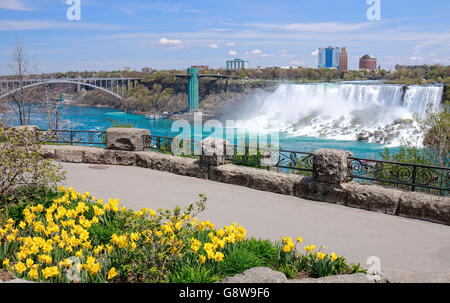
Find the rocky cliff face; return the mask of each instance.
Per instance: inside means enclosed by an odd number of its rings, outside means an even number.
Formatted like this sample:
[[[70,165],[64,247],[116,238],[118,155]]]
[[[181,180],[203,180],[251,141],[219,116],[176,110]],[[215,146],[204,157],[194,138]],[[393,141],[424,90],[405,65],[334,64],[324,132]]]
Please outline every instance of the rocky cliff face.
[[[199,81],[199,107],[207,119],[216,118],[221,118],[226,113],[247,100],[248,96],[258,90],[274,91],[276,86],[272,83],[243,80],[221,80],[205,78],[201,78]],[[168,82],[166,81],[159,83],[164,89],[169,88],[173,89],[178,96],[184,99],[179,101],[185,101],[187,106],[187,80],[176,80]],[[176,114],[171,116],[171,119],[178,119],[182,118],[192,122],[193,120],[193,114],[185,112],[187,113]]]

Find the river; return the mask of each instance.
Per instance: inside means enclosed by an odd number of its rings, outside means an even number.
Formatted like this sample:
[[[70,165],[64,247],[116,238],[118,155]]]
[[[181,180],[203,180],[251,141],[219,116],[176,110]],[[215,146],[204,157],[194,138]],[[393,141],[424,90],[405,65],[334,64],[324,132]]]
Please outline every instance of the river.
[[[401,85],[390,85],[358,82],[334,84],[329,83],[313,84],[282,84],[273,92],[262,95],[249,96],[249,100],[236,117],[253,123],[259,129],[264,128],[268,120],[277,120],[281,123],[280,144],[282,149],[308,152],[321,148],[332,148],[350,150],[356,157],[373,158],[387,146],[396,151],[402,139],[414,137],[413,129],[393,123],[399,119],[409,120],[416,114],[424,114],[427,102],[439,107],[442,96],[442,86],[411,86],[407,88]],[[104,130],[116,123],[130,124],[134,127],[149,129],[153,135],[164,136],[174,136],[178,134],[171,131],[172,120],[166,119],[149,120],[141,115],[127,113],[105,107],[65,106],[61,120],[62,124],[61,129],[86,130]],[[31,124],[47,129],[47,119],[45,114],[39,113],[33,116]],[[0,116],[0,119],[10,125],[17,125],[17,120],[14,113],[9,112]],[[360,133],[368,133],[368,142],[360,142],[356,140]],[[380,131],[386,133],[384,139],[376,137]],[[387,143],[386,139],[390,134],[394,136]]]

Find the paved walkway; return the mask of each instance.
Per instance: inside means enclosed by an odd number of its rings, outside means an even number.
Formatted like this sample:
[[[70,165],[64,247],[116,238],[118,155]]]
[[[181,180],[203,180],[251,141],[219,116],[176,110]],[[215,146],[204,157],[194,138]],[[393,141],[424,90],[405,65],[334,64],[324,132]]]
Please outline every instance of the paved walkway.
[[[91,169],[88,164],[77,164],[63,163],[64,168],[69,172],[65,185],[72,186],[78,191],[88,191],[99,198],[119,198],[124,206],[137,210],[144,207],[156,209],[161,208],[172,208],[178,205],[182,207],[197,200],[199,192],[208,196],[207,209],[199,218],[208,219],[219,227],[236,222],[246,228],[249,236],[276,240],[280,240],[282,236],[302,236],[306,244],[325,245],[328,252],[333,251],[340,255],[345,255],[350,262],[359,262],[366,267],[366,261],[369,256],[378,256],[381,260],[381,267],[409,272],[450,273],[450,226],[387,215],[331,204],[304,200],[299,198],[271,193],[234,185],[204,180],[136,167],[110,166],[106,169]]]

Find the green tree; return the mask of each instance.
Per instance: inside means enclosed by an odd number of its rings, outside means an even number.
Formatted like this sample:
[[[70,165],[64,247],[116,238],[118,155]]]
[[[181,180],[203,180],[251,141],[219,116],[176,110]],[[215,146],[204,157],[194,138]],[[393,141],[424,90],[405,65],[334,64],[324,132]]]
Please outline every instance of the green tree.
[[[427,109],[426,113],[424,117],[416,116],[415,118],[424,136],[423,144],[428,151],[428,154],[433,163],[438,166],[449,166],[450,136],[450,114],[449,112],[450,102],[447,101],[441,109],[434,109],[430,104]]]

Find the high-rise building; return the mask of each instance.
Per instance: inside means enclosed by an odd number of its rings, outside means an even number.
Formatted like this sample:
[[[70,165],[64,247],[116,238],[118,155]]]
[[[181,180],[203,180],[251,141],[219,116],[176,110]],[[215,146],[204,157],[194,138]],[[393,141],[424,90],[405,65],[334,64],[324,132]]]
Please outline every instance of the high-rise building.
[[[192,68],[196,68],[200,71],[202,71],[209,70],[209,66],[205,65],[194,65],[190,67]]]
[[[343,71],[349,70],[348,69],[348,56],[346,51],[346,47],[343,47],[339,55],[339,59],[338,70]]]
[[[227,70],[245,69],[249,68],[248,67],[248,61],[240,59],[232,59],[234,60],[229,60],[226,62],[227,66]]]
[[[318,68],[336,68],[336,70],[339,66],[339,55],[341,51],[341,47],[338,47],[334,48],[330,46],[326,48],[319,48],[318,53]]]
[[[143,67],[142,69],[142,73],[151,73],[153,69],[150,67]]]
[[[377,68],[377,59],[375,58],[371,58],[370,55],[366,54],[359,60],[359,68],[361,69],[376,70]]]

